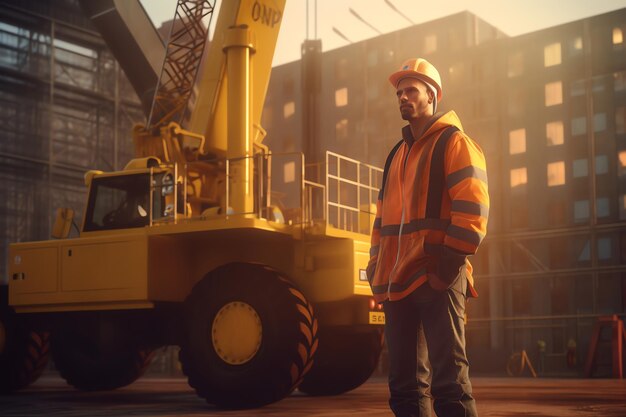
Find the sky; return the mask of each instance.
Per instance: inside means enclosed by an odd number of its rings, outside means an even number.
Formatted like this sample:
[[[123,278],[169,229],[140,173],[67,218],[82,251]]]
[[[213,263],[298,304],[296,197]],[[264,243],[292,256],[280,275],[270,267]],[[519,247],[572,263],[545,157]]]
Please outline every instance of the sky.
[[[386,4],[385,0],[287,0],[284,16],[275,54],[273,65],[279,65],[300,59],[300,48],[302,41],[307,38],[307,3],[309,10],[309,39],[315,39],[314,7],[317,3],[317,38],[322,39],[322,49],[326,51],[377,36],[377,32],[388,33],[413,25],[409,21]],[[626,7],[626,0],[471,0],[427,1],[419,0],[387,0],[416,25],[466,10],[470,11],[510,36],[515,36],[572,21]],[[174,15],[177,0],[140,0],[157,28],[162,21],[170,20]],[[375,28],[375,30],[359,20],[351,13],[350,8]],[[350,40],[343,39],[333,31],[335,27]],[[217,0],[218,7],[221,0]]]

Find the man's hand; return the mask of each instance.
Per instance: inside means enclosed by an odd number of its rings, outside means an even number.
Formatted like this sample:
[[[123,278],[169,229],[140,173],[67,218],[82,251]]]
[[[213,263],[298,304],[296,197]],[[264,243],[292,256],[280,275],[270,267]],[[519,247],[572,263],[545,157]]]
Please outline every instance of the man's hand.
[[[444,281],[439,278],[436,274],[430,273],[427,276],[430,287],[437,291],[444,291],[448,289],[449,285]]]

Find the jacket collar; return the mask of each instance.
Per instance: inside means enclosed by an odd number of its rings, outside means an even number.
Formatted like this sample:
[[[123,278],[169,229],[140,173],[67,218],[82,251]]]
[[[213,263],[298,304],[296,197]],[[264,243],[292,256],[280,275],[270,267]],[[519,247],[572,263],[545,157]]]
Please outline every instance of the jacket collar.
[[[430,118],[424,127],[423,132],[420,138],[415,139],[413,136],[410,125],[407,125],[402,128],[402,137],[405,142],[410,146],[414,141],[419,139],[425,136],[425,133],[428,133],[429,129],[445,114],[441,112],[439,112],[430,117]]]

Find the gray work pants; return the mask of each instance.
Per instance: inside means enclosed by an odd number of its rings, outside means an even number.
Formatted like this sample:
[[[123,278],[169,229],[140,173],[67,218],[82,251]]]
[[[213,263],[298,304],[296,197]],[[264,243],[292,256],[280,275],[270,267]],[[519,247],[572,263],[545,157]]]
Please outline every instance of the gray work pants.
[[[432,373],[431,393],[434,398],[434,409],[438,417],[478,417],[468,372],[469,368],[465,347],[464,319],[467,284],[467,279],[463,269],[450,289],[439,292],[432,289],[426,284],[402,300],[384,302],[386,317],[385,334],[389,355],[390,369],[389,373],[390,407],[397,417],[419,417],[428,416],[423,392],[424,378],[420,377],[418,382],[418,335],[421,327],[425,336]]]

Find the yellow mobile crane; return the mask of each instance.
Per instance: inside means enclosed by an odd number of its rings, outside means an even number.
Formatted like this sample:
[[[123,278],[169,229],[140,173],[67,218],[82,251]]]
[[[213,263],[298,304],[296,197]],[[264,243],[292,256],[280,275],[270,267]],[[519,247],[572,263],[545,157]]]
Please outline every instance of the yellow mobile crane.
[[[134,382],[147,367],[156,348],[166,345],[180,345],[180,361],[191,386],[208,402],[225,407],[254,407],[280,400],[297,388],[312,395],[337,394],[360,386],[375,370],[382,345],[382,312],[376,311],[365,273],[369,252],[369,231],[373,217],[371,208],[380,184],[381,170],[332,153],[326,153],[326,178],[319,184],[305,178],[305,163],[302,154],[273,155],[262,142],[264,134],[260,121],[285,0],[237,0],[222,3],[213,40],[201,66],[202,47],[195,42],[203,35],[201,21],[215,5],[206,0],[179,0],[177,19],[187,29],[175,35],[167,47],[152,54],[166,59],[152,104],[138,91],[149,121],[133,130],[136,157],[123,170],[112,172],[90,171],[85,174],[88,196],[79,237],[68,238],[72,215],[70,209],[59,209],[53,233],[57,240],[11,244],[9,254],[9,280],[0,309],[0,393],[25,387],[40,375],[50,350],[58,371],[70,384],[81,390],[114,389]],[[133,2],[107,0],[107,10],[90,12],[100,20],[119,2],[121,21]],[[197,67],[202,67],[194,105],[187,106]],[[153,83],[150,77],[134,74],[134,85]],[[97,27],[111,24],[94,20]]]

